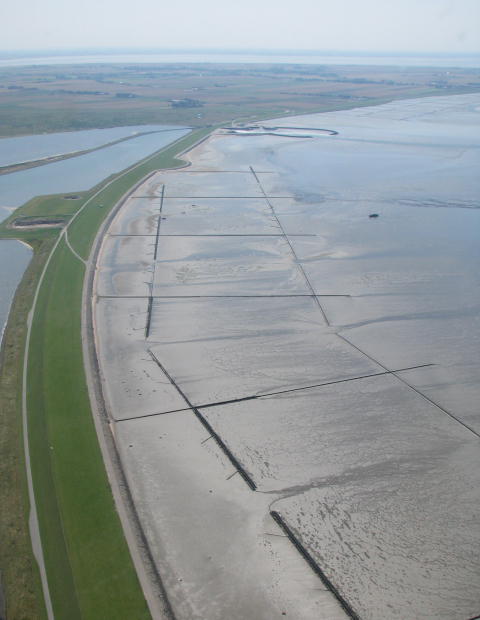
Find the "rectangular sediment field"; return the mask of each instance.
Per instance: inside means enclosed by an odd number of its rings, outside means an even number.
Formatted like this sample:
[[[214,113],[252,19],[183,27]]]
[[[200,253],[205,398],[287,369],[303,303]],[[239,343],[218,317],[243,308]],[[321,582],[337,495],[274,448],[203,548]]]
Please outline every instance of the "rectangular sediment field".
[[[239,136],[218,133],[188,154],[192,165],[183,170],[158,172],[127,201],[107,232],[98,266],[95,313],[99,358],[105,396],[132,496],[176,618],[242,619],[292,617],[300,620],[354,618],[365,620],[463,620],[479,615],[480,535],[475,519],[480,503],[478,380],[480,359],[476,313],[480,300],[478,170],[480,151],[469,147],[478,133],[479,96],[447,97],[280,120],[281,128],[323,128],[339,133],[302,140],[275,135]]]

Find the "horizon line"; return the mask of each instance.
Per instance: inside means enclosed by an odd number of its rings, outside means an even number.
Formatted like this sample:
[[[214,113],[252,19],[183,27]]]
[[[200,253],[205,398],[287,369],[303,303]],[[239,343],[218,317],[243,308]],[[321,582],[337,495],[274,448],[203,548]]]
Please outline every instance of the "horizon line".
[[[86,56],[154,55],[174,55],[178,54],[199,55],[203,54],[216,55],[224,55],[295,56],[330,56],[405,57],[459,57],[480,56],[480,51],[452,51],[378,50],[317,50],[299,49],[237,48],[233,49],[223,48],[165,48],[113,47],[45,48],[0,50],[0,59],[10,58],[64,56]]]

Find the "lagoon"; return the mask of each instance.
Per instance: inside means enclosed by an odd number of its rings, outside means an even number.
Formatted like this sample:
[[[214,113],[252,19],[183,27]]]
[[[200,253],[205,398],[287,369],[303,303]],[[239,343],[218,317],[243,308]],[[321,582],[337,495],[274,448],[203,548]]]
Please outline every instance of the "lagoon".
[[[147,125],[131,126],[89,130],[7,138],[0,139],[0,167],[37,160],[49,157],[96,148],[121,139],[143,133],[173,131],[183,129],[182,127],[174,126]]]
[[[155,125],[76,132],[43,136],[32,136],[0,140],[0,160],[10,164],[30,151],[42,155],[70,151],[80,148],[90,148],[129,135],[133,132],[149,130],[159,132],[142,136],[90,153],[62,161],[18,172],[0,176],[0,221],[6,219],[16,207],[20,206],[35,196],[55,193],[87,190],[112,174],[119,172],[188,133],[188,128]],[[18,241],[0,240],[0,342],[15,292],[31,257],[31,251]]]
[[[4,331],[14,294],[32,255],[32,251],[24,244],[13,240],[0,240],[0,345],[2,340]]]
[[[3,176],[0,177],[0,208],[10,208],[20,206],[35,196],[59,193],[80,191],[89,189],[111,175],[125,169],[177,139],[187,134],[190,129],[180,128],[173,131],[144,135],[106,148],[73,158]],[[8,211],[4,212],[2,220],[8,216]]]

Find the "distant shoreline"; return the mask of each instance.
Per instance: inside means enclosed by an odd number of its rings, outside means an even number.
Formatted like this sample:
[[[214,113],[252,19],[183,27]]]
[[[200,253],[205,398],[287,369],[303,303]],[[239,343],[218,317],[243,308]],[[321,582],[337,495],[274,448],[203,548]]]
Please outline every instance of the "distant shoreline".
[[[427,66],[438,67],[480,68],[480,53],[462,54],[442,54],[386,53],[314,52],[230,52],[219,53],[186,51],[182,52],[137,52],[80,51],[76,52],[48,50],[44,52],[36,51],[16,51],[0,53],[0,67],[7,67],[41,65],[62,65],[107,63],[111,64],[124,63],[138,64],[195,63],[252,64],[358,65],[369,66],[394,66],[417,67]]]

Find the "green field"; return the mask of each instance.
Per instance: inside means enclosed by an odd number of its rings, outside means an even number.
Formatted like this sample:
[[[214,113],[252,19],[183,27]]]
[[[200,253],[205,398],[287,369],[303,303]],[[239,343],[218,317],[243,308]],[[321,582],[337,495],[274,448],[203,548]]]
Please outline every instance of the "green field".
[[[23,356],[25,341],[25,322],[39,275],[55,241],[51,231],[44,231],[42,238],[28,240],[34,250],[34,255],[25,273],[19,290],[13,302],[8,324],[3,341],[0,374],[0,423],[2,430],[0,434],[0,495],[2,499],[0,503],[0,563],[9,619],[21,620],[38,618],[42,610],[38,610],[37,605],[42,603],[41,597],[37,601],[34,577],[40,577],[35,572],[35,566],[31,561],[28,530],[26,524],[29,508],[29,501],[26,487],[21,419],[21,397]]]
[[[103,63],[99,65],[4,67],[0,70],[0,136],[23,135],[46,132],[72,131],[93,128],[153,124],[178,124],[198,127],[208,123],[220,123],[242,118],[255,119],[275,118],[281,115],[344,109],[407,98],[476,92],[480,91],[480,70],[475,68],[351,66],[327,65],[181,63],[123,65]],[[173,105],[180,100],[188,103],[184,106]]]
[[[103,462],[91,412],[84,370],[81,337],[81,300],[85,266],[71,251],[62,238],[53,254],[40,289],[33,320],[28,358],[27,413],[34,489],[51,600],[56,620],[94,620],[149,619],[150,615],[130,555],[113,499]],[[66,201],[61,196],[41,197],[31,201],[0,226],[0,237],[20,238],[31,244],[35,253],[18,292],[4,344],[5,353],[0,376],[1,401],[0,422],[10,429],[8,442],[2,441],[2,468],[0,472],[0,492],[6,491],[7,505],[0,505],[0,566],[7,567],[2,572],[9,620],[46,618],[38,569],[29,550],[27,520],[29,507],[22,462],[21,397],[21,376],[26,314],[31,304],[36,281],[59,233],[58,229],[20,231],[7,228],[8,223],[21,212],[23,216],[71,215],[86,204],[85,208],[69,226],[69,240],[77,253],[87,259],[99,227],[111,209],[132,186],[153,170],[184,165],[174,156],[208,134],[211,128],[194,132],[147,160],[88,192],[83,192],[79,199]]]

